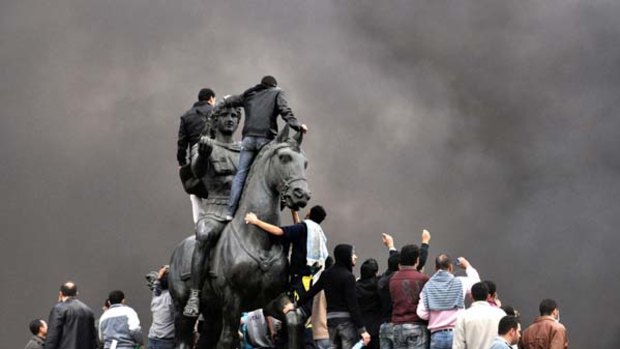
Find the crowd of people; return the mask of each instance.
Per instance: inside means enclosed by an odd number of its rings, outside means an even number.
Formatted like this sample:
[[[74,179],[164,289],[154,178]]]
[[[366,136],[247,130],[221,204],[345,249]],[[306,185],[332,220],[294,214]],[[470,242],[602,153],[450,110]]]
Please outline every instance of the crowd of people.
[[[559,321],[559,307],[552,299],[542,300],[539,309],[540,315],[522,334],[519,312],[500,301],[495,283],[481,278],[476,268],[464,257],[453,258],[445,253],[436,254],[433,274],[424,272],[429,253],[431,233],[423,229],[419,245],[410,242],[397,251],[392,235],[382,234],[381,239],[387,250],[387,270],[380,274],[377,259],[369,258],[360,265],[360,278],[355,278],[354,271],[358,259],[353,244],[337,244],[330,257],[327,248],[328,235],[320,228],[328,213],[321,205],[314,205],[303,219],[289,226],[277,226],[263,220],[252,212],[243,212],[246,224],[254,225],[289,250],[289,288],[279,310],[284,316],[274,316],[273,309],[256,309],[244,314],[240,319],[238,347],[243,349],[262,348],[287,348],[286,327],[281,325],[292,313],[305,320],[304,347],[308,349],[346,349],[366,347],[373,349],[489,349],[512,348],[535,349],[563,349],[568,347],[566,329]],[[93,310],[77,298],[77,285],[67,281],[60,288],[58,302],[52,309],[47,323],[41,319],[33,320],[29,326],[33,335],[25,349],[95,349],[136,348],[147,344],[150,349],[175,348],[175,316],[198,319],[200,311],[199,294],[204,282],[204,270],[210,250],[222,229],[236,212],[244,181],[258,151],[277,135],[277,116],[281,117],[292,129],[305,133],[309,128],[297,120],[275,78],[265,75],[259,84],[238,95],[217,102],[214,90],[206,88],[199,92],[197,102],[180,119],[177,159],[184,188],[190,195],[197,242],[192,261],[192,289],[182,314],[177,314],[168,287],[168,268],[164,266],[150,275],[152,324],[145,341],[138,314],[125,302],[125,294],[120,290],[112,290],[105,301],[101,317],[96,322]],[[244,108],[245,118],[240,147],[232,138],[241,116],[239,108]],[[464,271],[464,276],[454,275],[457,267]]]

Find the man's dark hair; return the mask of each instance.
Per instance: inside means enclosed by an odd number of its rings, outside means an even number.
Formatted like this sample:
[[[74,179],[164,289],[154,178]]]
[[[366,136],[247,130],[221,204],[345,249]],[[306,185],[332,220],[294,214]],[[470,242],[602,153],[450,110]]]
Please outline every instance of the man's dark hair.
[[[215,97],[215,93],[212,89],[208,88],[204,88],[200,90],[198,94],[198,100],[201,101],[206,101],[210,99],[211,97]]]
[[[441,254],[436,257],[435,264],[437,270],[447,270],[449,269],[452,262],[450,256],[446,254]]]
[[[410,244],[402,247],[400,253],[400,265],[407,266],[414,266],[416,263],[418,259],[420,251],[418,246],[416,245]]]
[[[399,252],[397,252],[392,254],[391,254],[388,259],[388,270],[392,272],[394,272],[398,271],[398,265],[399,267],[401,257]]]
[[[273,76],[267,75],[268,76],[264,76],[261,80],[261,84],[262,84],[269,87],[275,87],[277,86],[277,82],[275,78]]]
[[[77,288],[76,284],[70,281],[69,281],[60,286],[60,290],[63,295],[67,297],[75,297],[77,294]]]
[[[123,301],[125,297],[124,293],[120,290],[114,290],[110,292],[108,297],[110,305],[118,304],[122,302]]]
[[[489,280],[485,280],[481,282],[484,283],[487,287],[489,291],[489,295],[494,296],[496,292],[496,285],[493,281]]]
[[[43,324],[42,320],[38,319],[37,319],[30,321],[29,327],[30,331],[33,335],[37,335],[38,334],[40,329],[43,325]]]
[[[509,305],[502,305],[500,308],[508,315],[513,316],[519,318],[520,316],[519,312],[513,307]]]
[[[542,300],[539,306],[539,311],[541,316],[550,315],[557,308],[557,304],[554,300],[550,299],[546,299]]]
[[[327,214],[323,207],[319,205],[315,205],[310,209],[309,218],[311,220],[318,224],[319,224],[325,219]]]
[[[489,295],[489,291],[487,286],[482,282],[477,282],[479,283],[476,283],[472,286],[471,291],[472,297],[474,301],[482,301],[486,300],[487,296]]]
[[[498,328],[498,335],[502,336],[506,334],[512,329],[518,330],[519,321],[517,317],[509,315],[507,315],[502,318],[499,323]]]
[[[360,268],[361,278],[362,279],[369,279],[377,275],[379,269],[378,264],[376,260],[372,258],[370,258],[363,262]]]

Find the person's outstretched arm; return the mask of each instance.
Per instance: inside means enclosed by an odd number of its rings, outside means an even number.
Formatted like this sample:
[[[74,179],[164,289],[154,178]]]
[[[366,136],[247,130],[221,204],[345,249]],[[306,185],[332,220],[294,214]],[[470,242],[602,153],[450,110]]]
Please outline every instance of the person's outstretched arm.
[[[250,224],[255,225],[267,232],[273,235],[280,236],[284,234],[283,229],[279,227],[263,221],[259,219],[253,212],[248,212],[245,217],[246,224]]]

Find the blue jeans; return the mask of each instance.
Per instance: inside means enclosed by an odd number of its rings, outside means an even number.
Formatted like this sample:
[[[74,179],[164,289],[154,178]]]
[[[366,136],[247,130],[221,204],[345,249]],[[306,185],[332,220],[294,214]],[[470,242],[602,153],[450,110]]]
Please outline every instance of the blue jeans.
[[[394,343],[395,349],[426,349],[428,346],[428,332],[425,325],[413,324],[401,324],[399,325],[394,325]]]
[[[330,339],[331,344],[332,342],[332,348],[337,349],[351,349],[360,339],[356,329],[352,322],[348,319],[335,319],[337,320],[328,319],[328,328]]]
[[[381,324],[379,334],[380,345],[380,349],[394,349],[394,340],[393,325],[390,321],[385,323]]]
[[[438,331],[431,334],[431,338],[430,349],[451,349],[453,340],[453,331]]]
[[[249,136],[245,136],[242,141],[238,168],[233,180],[228,207],[229,215],[233,216],[237,209],[242,192],[247,176],[255,157],[263,146],[268,143],[270,139],[261,137]]]
[[[175,347],[175,343],[173,339],[162,339],[148,338],[148,349],[174,349]]]
[[[330,349],[331,347],[331,343],[329,339],[317,339],[319,340],[314,340],[315,346],[318,349]]]

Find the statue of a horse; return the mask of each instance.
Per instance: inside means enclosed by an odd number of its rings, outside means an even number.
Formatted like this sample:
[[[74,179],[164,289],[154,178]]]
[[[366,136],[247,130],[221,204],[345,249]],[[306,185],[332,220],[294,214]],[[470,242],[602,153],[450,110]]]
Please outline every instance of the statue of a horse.
[[[210,253],[209,276],[202,290],[200,302],[205,325],[201,332],[200,348],[233,349],[238,338],[238,330],[242,311],[248,311],[265,307],[286,290],[288,279],[288,262],[281,245],[273,242],[269,235],[255,226],[245,224],[244,217],[247,212],[254,212],[265,221],[279,226],[281,204],[294,210],[305,207],[310,198],[305,172],[307,160],[300,148],[302,133],[288,139],[288,125],[277,138],[263,147],[255,159],[251,170],[248,175],[239,207],[233,220],[226,225],[217,243]],[[195,238],[191,236],[184,240],[173,252],[169,272],[170,291],[177,309],[176,336],[179,348],[192,348],[192,332],[195,320],[183,316],[182,311],[189,295],[189,282],[182,277],[184,261],[191,259]],[[294,311],[280,316],[286,321],[291,349],[301,348],[300,329],[303,325]]]

